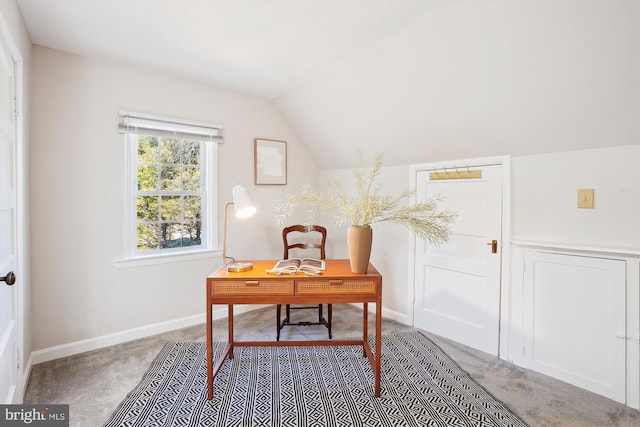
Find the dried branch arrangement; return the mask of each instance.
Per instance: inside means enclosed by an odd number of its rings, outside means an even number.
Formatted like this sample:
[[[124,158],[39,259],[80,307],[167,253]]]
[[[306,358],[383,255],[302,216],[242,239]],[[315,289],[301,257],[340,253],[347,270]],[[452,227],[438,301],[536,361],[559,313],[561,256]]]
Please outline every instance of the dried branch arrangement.
[[[450,227],[456,216],[454,212],[438,210],[438,204],[442,199],[438,196],[428,200],[415,203],[408,203],[415,194],[407,190],[394,198],[382,193],[382,185],[375,182],[380,177],[383,161],[382,156],[377,154],[372,167],[366,167],[361,159],[361,167],[354,169],[356,188],[355,195],[349,197],[340,184],[331,184],[327,192],[321,193],[315,191],[308,185],[303,185],[299,194],[290,194],[283,198],[273,202],[273,208],[277,213],[275,222],[281,225],[291,216],[299,205],[308,204],[334,213],[339,226],[347,222],[357,226],[369,226],[375,223],[387,221],[406,227],[419,238],[434,244],[445,242],[448,238]]]

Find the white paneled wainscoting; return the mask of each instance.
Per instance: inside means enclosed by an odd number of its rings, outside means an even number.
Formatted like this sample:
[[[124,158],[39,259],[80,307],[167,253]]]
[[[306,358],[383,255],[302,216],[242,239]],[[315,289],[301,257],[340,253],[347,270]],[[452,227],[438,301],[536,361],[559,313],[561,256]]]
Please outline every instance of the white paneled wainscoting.
[[[511,257],[511,290],[509,300],[508,358],[516,364],[556,378],[640,410],[640,250],[625,250],[513,241]]]

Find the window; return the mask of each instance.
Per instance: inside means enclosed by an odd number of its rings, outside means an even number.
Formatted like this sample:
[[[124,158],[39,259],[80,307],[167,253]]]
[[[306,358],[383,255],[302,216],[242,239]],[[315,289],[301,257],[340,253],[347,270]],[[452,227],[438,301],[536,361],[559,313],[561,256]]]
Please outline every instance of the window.
[[[221,126],[190,122],[132,113],[120,112],[120,130],[126,134],[128,146],[127,213],[127,251],[131,257],[138,257],[199,251],[213,249],[216,223],[213,219],[216,209],[215,190],[216,142],[221,141]]]
[[[136,252],[145,252],[202,245],[202,233],[203,203],[207,198],[201,172],[202,170],[201,157],[203,141],[172,138],[164,138],[137,134],[137,183],[136,206]]]

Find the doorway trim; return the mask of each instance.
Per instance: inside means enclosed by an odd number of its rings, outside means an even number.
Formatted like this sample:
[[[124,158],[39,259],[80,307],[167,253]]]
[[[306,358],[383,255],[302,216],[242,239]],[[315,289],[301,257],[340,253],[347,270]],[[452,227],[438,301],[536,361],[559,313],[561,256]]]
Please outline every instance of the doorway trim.
[[[30,287],[30,268],[27,255],[29,251],[28,194],[28,148],[25,136],[26,115],[28,110],[25,98],[25,79],[24,60],[19,47],[9,28],[3,16],[0,14],[0,35],[9,51],[14,69],[14,94],[15,132],[15,158],[16,218],[16,275],[19,282],[16,288],[17,369],[16,376],[16,386],[13,398],[13,403],[22,403],[30,372],[29,352],[31,348],[25,348],[25,343],[29,340],[30,331],[25,328],[25,309]]]
[[[510,214],[511,198],[511,156],[503,156],[450,160],[410,165],[410,190],[415,192],[417,188],[417,172],[449,169],[486,166],[498,165],[502,167],[502,221],[501,225],[502,239],[502,253],[500,279],[500,302],[499,331],[499,357],[506,359],[508,355],[511,319],[511,285],[510,280],[511,218]],[[412,234],[409,239],[409,255],[408,276],[410,280],[410,291],[408,295],[409,318],[413,327],[415,323],[415,313],[414,308],[416,288],[415,267],[415,261],[416,237]]]

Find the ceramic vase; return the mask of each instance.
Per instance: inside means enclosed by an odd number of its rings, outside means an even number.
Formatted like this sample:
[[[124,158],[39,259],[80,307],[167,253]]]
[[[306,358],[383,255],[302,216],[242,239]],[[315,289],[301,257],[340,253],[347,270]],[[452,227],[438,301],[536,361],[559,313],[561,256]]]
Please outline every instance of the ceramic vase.
[[[366,274],[368,267],[372,244],[372,228],[369,226],[360,226],[350,225],[347,231],[347,239],[349,258],[352,273]]]

